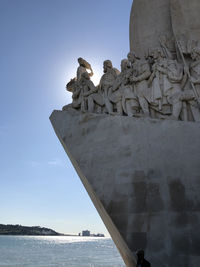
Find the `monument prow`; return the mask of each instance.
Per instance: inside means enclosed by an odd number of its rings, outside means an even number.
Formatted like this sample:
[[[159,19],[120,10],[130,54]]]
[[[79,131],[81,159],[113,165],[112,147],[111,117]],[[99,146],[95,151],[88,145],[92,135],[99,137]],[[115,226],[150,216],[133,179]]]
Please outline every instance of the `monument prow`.
[[[66,111],[54,111],[50,118],[56,133],[78,174],[121,254],[127,266],[136,266],[133,253],[140,249],[144,249],[147,257],[154,266],[180,266],[185,262],[193,262],[199,254],[200,240],[199,236],[200,210],[200,197],[199,193],[200,183],[200,166],[199,162],[200,156],[200,124],[191,122],[163,121],[144,118],[135,118],[84,113],[79,112],[69,107]],[[195,256],[192,261],[191,257],[193,252]]]
[[[55,131],[96,208],[115,243],[127,267],[142,266],[145,250],[146,256],[153,266],[165,267],[190,266],[195,267],[200,265],[200,193],[200,64],[200,24],[199,20],[200,6],[199,0],[162,0],[134,0],[130,20],[130,51],[125,59],[121,60],[121,72],[114,68],[110,60],[104,60],[103,65],[104,73],[98,86],[94,86],[90,78],[94,74],[91,65],[83,58],[78,59],[79,64],[76,77],[66,85],[66,89],[72,93],[72,103],[64,107],[62,111],[54,111],[50,118]],[[151,265],[146,260],[147,267]]]
[[[86,190],[105,225],[108,230],[124,261],[128,267],[136,267],[136,259],[122,236],[119,229],[116,226],[107,212],[103,204],[102,203],[106,200],[103,198],[99,198],[99,192],[94,190],[96,186],[91,186],[99,183],[98,179],[102,180],[101,187],[102,189],[107,187],[110,182],[103,184],[103,180],[107,177],[99,177],[97,178],[95,173],[89,167],[92,163],[88,161],[87,154],[87,149],[92,147],[92,144],[84,143],[87,147],[86,151],[81,151],[81,147],[77,146],[73,146],[73,142],[68,136],[75,137],[78,132],[80,133],[79,139],[80,141],[86,129],[85,126],[82,127],[81,125],[86,125],[89,126],[88,123],[90,119],[92,120],[96,118],[91,114],[79,114],[74,110],[70,109],[67,111],[54,111],[50,117],[50,119],[56,134],[73,165],[79,176]],[[81,154],[85,162],[83,169],[81,163],[83,161],[79,158],[77,158],[77,153],[81,153]],[[76,126],[80,125],[76,130],[77,132],[72,132],[70,125],[74,121],[74,126],[76,129]],[[95,141],[95,132],[93,136],[90,137]],[[85,173],[91,176],[86,178]],[[102,191],[101,194],[105,194]],[[93,147],[94,151],[96,148]]]

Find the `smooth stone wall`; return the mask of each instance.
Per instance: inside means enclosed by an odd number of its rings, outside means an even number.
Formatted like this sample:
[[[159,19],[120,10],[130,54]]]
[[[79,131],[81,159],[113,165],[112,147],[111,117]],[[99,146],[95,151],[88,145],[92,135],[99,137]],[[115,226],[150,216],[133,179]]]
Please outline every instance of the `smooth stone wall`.
[[[200,11],[200,1],[198,0],[170,0],[171,8],[172,26],[173,24],[174,33],[177,39],[181,38],[183,36],[188,40],[193,41],[191,40],[200,41],[200,21],[199,17]]]
[[[170,13],[170,0],[134,0],[133,2],[132,9],[130,17],[130,50],[135,52],[139,56],[143,57],[148,53],[149,49],[154,49],[161,46],[160,45],[159,39],[161,35],[167,35],[169,39],[173,37],[173,33],[172,29]]]
[[[118,248],[127,266],[135,266],[135,261],[131,254],[141,248],[145,250],[147,259],[151,262],[152,266],[164,266],[177,267],[200,266],[200,153],[200,123],[146,119],[139,119],[127,117],[81,113],[70,109],[66,111],[54,111],[50,118],[57,135],[76,169],[93,202]]]

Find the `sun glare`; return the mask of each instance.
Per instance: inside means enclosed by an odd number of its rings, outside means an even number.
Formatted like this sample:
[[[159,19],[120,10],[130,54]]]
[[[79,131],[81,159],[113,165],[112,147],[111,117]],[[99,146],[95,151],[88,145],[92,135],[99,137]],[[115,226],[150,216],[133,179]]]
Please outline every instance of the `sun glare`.
[[[69,65],[68,66],[64,66],[64,71],[59,74],[58,75],[57,87],[60,88],[57,92],[57,95],[61,102],[62,100],[63,104],[68,104],[72,102],[72,93],[67,91],[65,87],[68,82],[72,79],[76,77],[77,67],[78,69],[78,64],[74,64],[74,62],[69,63]],[[91,81],[93,82],[95,86],[99,85],[100,80],[102,75],[103,75],[103,69],[101,65],[95,64],[90,64],[92,65],[93,73],[94,73],[92,77],[91,76]],[[67,73],[66,71],[67,68]]]
[[[97,86],[99,84],[101,77],[101,76],[100,72],[99,72],[95,70],[94,69],[94,74],[91,78],[91,79],[95,86]]]
[[[92,66],[93,72],[94,73],[92,77],[91,78],[91,79],[95,86],[97,86],[99,83],[102,75],[101,68],[103,67],[97,66]],[[71,72],[67,74],[64,78],[65,78],[65,84],[71,80],[69,79],[72,79],[76,77],[76,71],[73,67],[73,72],[71,68]],[[90,72],[89,70],[88,72]]]

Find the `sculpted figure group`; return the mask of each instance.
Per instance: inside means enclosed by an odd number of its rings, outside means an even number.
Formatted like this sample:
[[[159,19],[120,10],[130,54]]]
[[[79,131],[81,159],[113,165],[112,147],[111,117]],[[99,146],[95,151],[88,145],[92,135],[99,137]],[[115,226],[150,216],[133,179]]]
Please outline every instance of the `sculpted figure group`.
[[[141,59],[133,52],[128,53],[127,58],[121,61],[121,72],[114,68],[110,60],[104,61],[103,66],[104,73],[98,86],[94,86],[93,82],[89,79],[94,74],[90,64],[82,58],[78,59],[79,66],[77,70],[77,77],[71,80],[66,86],[67,90],[72,92],[72,107],[83,112],[97,113],[98,114],[121,115],[132,117],[142,117],[142,116],[160,119],[168,119],[200,122],[200,47],[196,42],[191,49],[183,48],[183,44],[177,42],[171,49],[167,47],[166,42],[160,40],[160,46],[150,51]]]

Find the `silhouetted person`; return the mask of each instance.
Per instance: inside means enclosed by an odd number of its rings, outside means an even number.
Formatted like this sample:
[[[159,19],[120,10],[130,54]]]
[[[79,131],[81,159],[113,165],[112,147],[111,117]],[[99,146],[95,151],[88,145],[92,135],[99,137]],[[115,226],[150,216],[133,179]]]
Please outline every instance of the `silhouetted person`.
[[[144,259],[144,251],[143,250],[139,250],[137,253],[138,260],[137,261],[137,267],[151,267],[151,264],[147,261]]]

